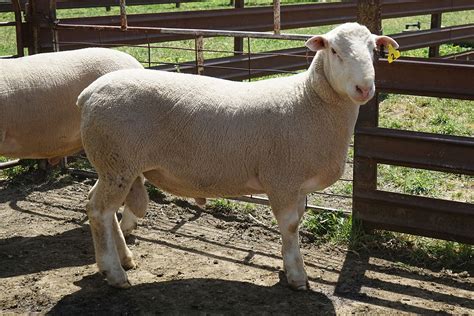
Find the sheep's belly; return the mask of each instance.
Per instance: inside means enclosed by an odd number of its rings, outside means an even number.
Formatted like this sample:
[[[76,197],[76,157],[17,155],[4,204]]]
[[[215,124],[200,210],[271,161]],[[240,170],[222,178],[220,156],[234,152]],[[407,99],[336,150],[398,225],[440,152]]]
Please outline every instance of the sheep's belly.
[[[259,181],[256,177],[243,182],[227,182],[226,184],[212,183],[204,185],[197,179],[184,179],[178,178],[164,171],[154,170],[143,173],[144,175],[149,182],[161,189],[175,195],[179,196],[197,198],[233,197],[241,196],[251,194],[265,193]]]
[[[303,193],[306,194],[326,188],[325,187],[320,178],[316,176],[307,180],[302,184],[300,188]]]

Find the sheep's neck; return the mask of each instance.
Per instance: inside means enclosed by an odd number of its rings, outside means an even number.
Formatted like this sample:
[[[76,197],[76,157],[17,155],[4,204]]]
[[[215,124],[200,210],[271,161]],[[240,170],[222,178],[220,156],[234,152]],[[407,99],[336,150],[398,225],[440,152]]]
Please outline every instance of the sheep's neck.
[[[314,92],[325,102],[331,104],[335,103],[340,104],[342,103],[346,105],[352,103],[349,98],[341,96],[339,93],[337,93],[331,85],[325,70],[325,56],[323,52],[316,53],[316,55],[311,65],[308,70],[308,83]]]

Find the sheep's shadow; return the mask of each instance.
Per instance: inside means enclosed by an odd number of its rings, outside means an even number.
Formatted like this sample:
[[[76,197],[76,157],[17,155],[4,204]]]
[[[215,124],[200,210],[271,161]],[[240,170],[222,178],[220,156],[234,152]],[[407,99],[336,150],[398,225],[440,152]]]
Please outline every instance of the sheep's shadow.
[[[94,263],[95,261],[92,240],[88,226],[84,226],[86,225],[54,235],[42,235],[31,237],[11,237],[0,240],[0,278],[5,278],[14,276],[23,275],[65,267],[81,266]]]
[[[81,289],[77,292],[66,296],[51,309],[48,314],[54,315],[75,314],[141,314],[160,313],[178,315],[195,315],[222,314],[253,315],[274,314],[287,315],[291,314],[306,315],[335,314],[335,310],[332,302],[326,295],[311,291],[301,292],[293,291],[283,284],[278,283],[270,287],[256,285],[252,283],[210,279],[191,279],[148,283],[133,286],[127,290],[119,290],[108,287],[98,273],[87,277],[76,283]]]
[[[36,193],[45,193],[54,190],[62,189],[74,183],[71,177],[62,177],[58,179],[55,176],[52,169],[45,170],[35,169],[17,175],[11,178],[0,180],[0,203],[8,203],[11,208],[17,211],[37,216],[50,218],[56,220],[61,220],[65,219],[23,208],[17,204],[21,201],[26,201],[31,194]],[[73,212],[84,213],[83,207],[69,207],[68,210]],[[85,184],[92,185],[92,181],[89,180],[84,182]]]

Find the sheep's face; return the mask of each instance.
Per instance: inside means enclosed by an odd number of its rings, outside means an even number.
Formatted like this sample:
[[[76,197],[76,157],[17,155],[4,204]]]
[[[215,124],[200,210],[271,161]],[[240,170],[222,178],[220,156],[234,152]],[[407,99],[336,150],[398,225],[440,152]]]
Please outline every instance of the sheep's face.
[[[345,23],[332,30],[324,35],[314,36],[306,42],[306,46],[319,54],[323,54],[325,74],[330,84],[336,92],[349,98],[355,104],[360,105],[364,104],[374,96],[375,90],[375,75],[373,63],[375,50],[382,45],[386,47],[390,44],[397,49],[398,45],[391,37],[372,35],[367,28],[357,23]]]

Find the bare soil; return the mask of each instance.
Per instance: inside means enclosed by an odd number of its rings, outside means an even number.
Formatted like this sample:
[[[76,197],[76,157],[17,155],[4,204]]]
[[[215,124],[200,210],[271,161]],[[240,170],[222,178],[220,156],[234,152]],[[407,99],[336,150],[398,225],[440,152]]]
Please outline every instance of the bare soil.
[[[293,291],[286,286],[282,268],[279,233],[272,224],[270,210],[260,207],[259,221],[245,213],[232,210],[219,213],[211,209],[200,209],[187,201],[159,193],[150,204],[146,217],[140,222],[140,226],[127,241],[139,266],[128,273],[133,288],[126,290],[111,289],[96,269],[91,237],[84,209],[87,193],[93,183],[89,180],[82,181],[68,177],[50,179],[33,176],[23,176],[14,181],[0,180],[0,314],[33,312],[68,315],[75,314],[137,314],[208,315],[223,314],[294,315],[345,314],[474,314],[474,285],[473,270],[453,274],[450,270],[416,266],[404,261],[402,255],[389,249],[368,250],[361,253],[332,245],[316,245],[307,234],[302,233],[302,247],[312,290],[304,292]]]

